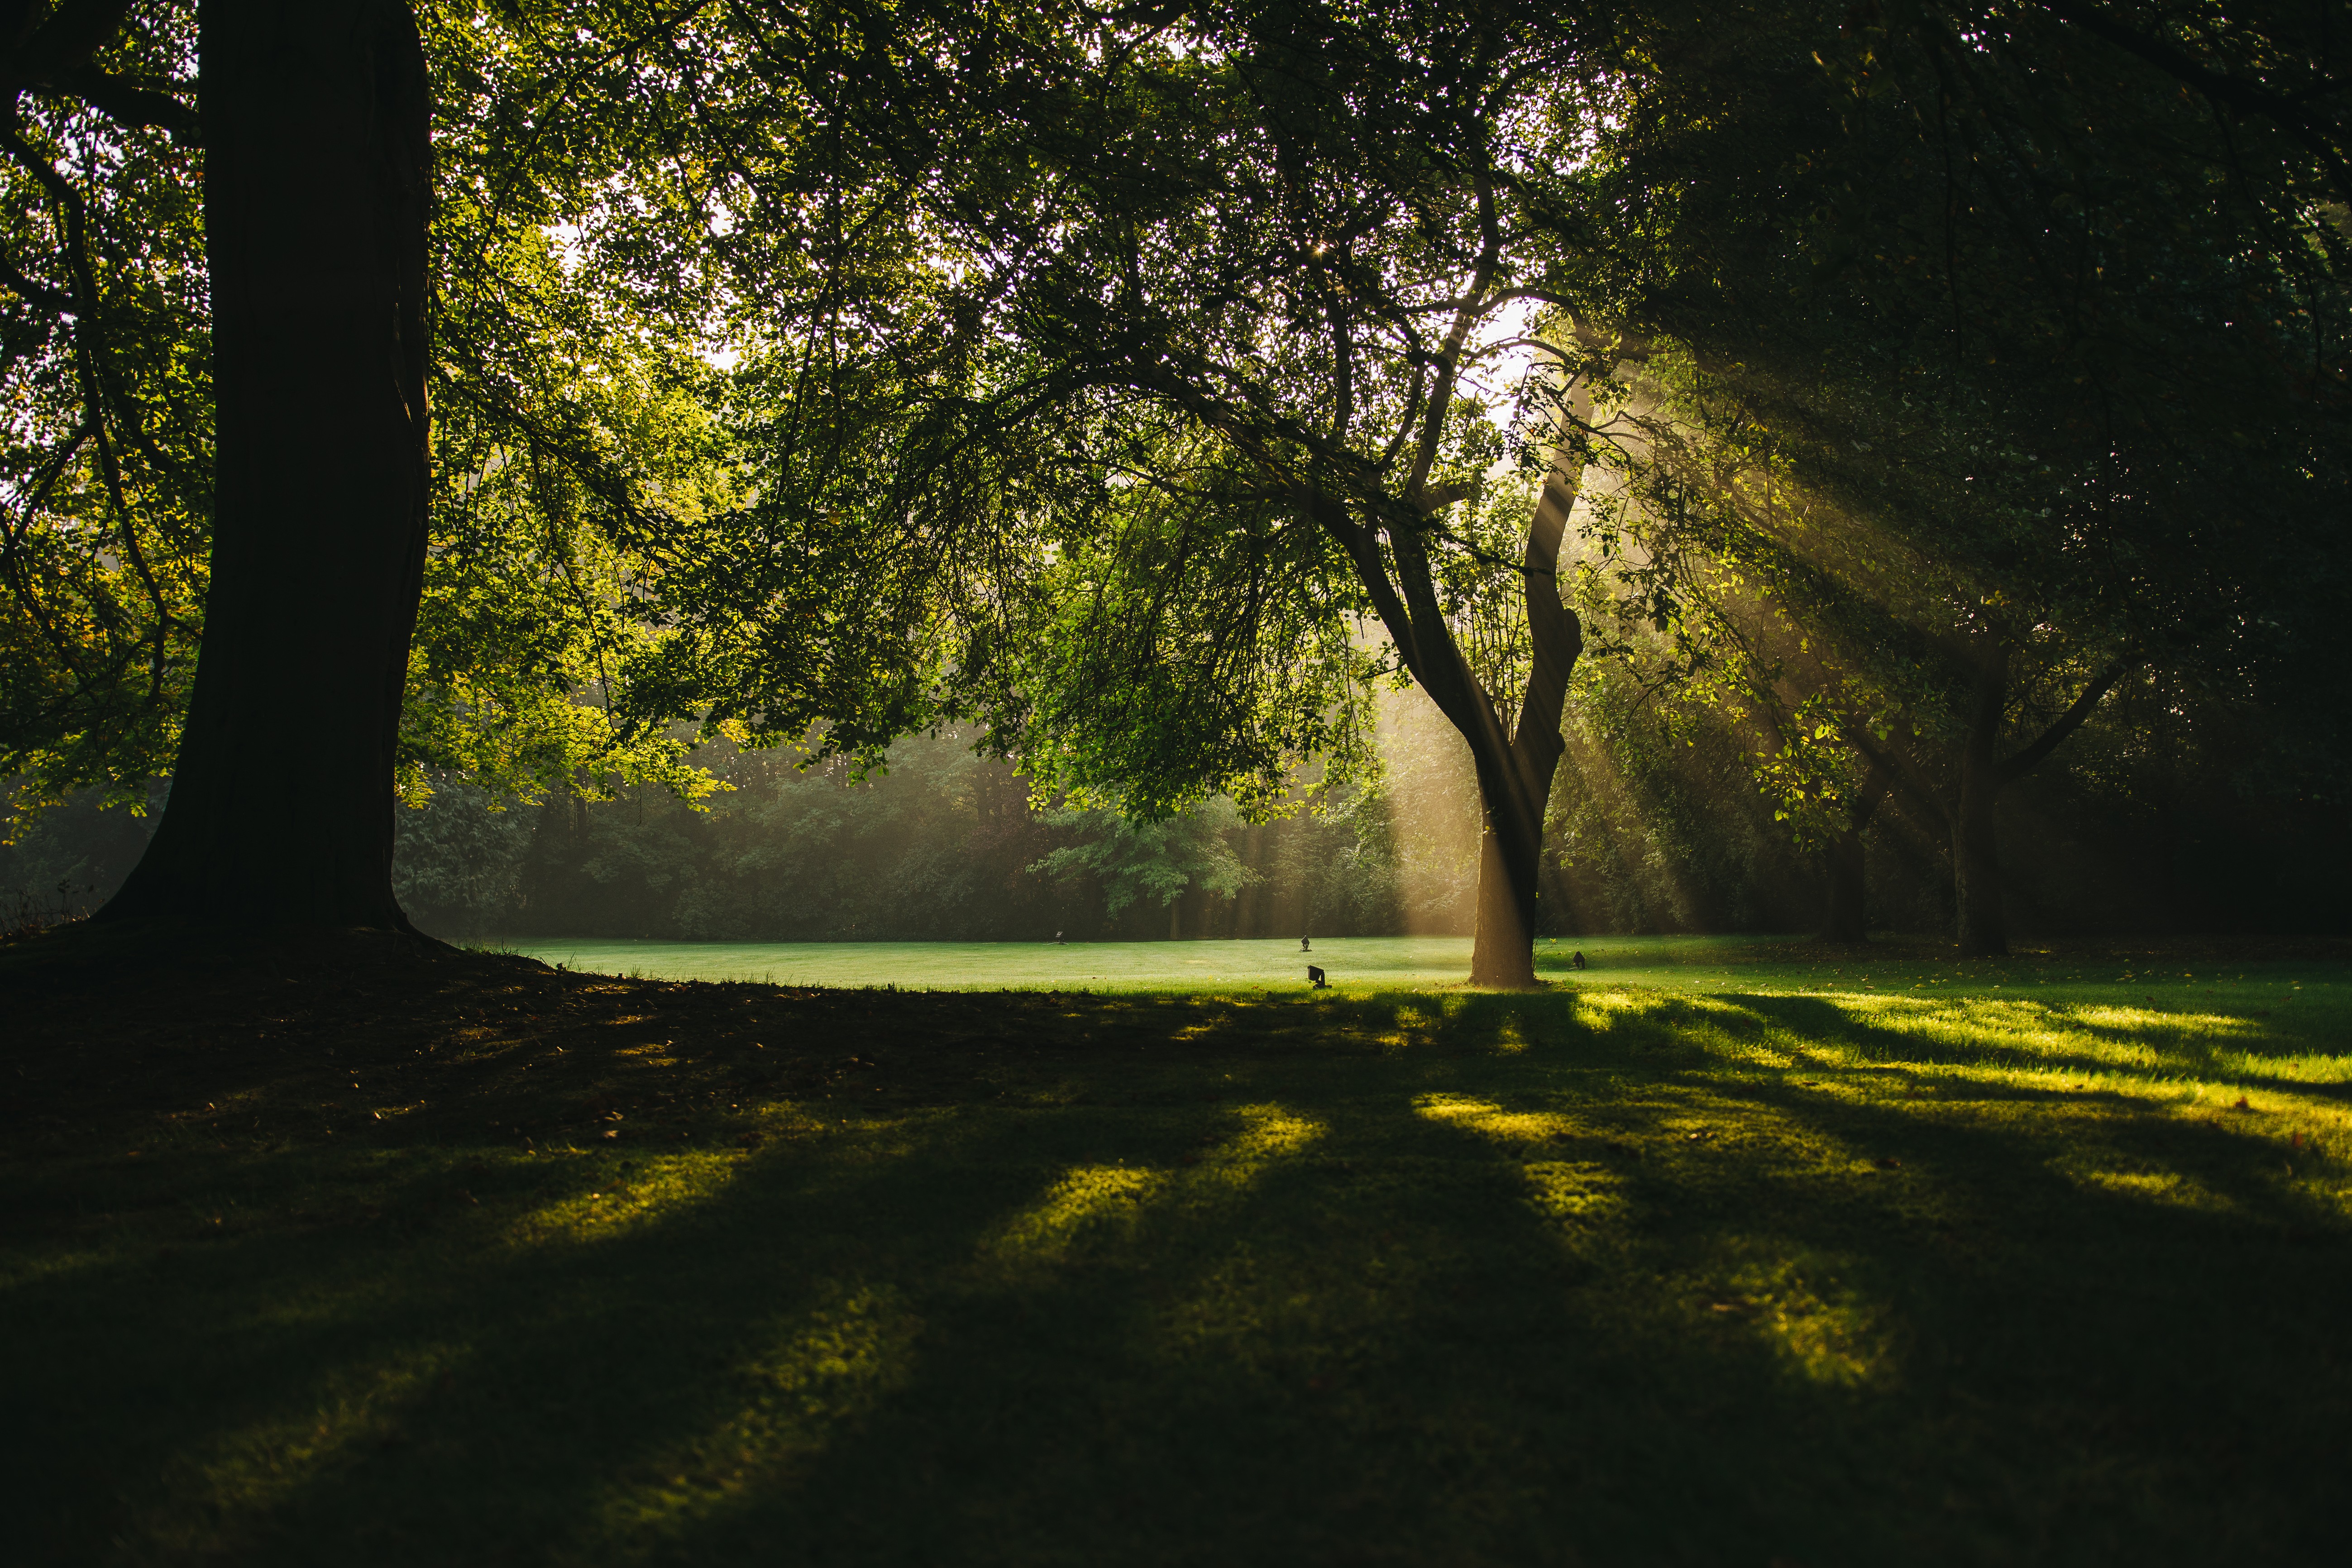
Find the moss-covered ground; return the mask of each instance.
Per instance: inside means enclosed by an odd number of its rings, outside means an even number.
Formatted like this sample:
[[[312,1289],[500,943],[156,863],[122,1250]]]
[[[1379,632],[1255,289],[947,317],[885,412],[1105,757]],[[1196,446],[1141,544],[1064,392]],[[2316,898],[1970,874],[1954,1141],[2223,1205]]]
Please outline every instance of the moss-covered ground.
[[[2334,950],[2086,945],[1967,966],[1903,943],[1825,956],[1797,947],[1712,945],[1671,975],[1587,973],[1538,994],[1270,988],[1177,994],[795,990],[556,973],[512,958],[237,952],[160,965],[70,934],[1,952],[0,1522],[11,1562],[343,1563],[2215,1563],[2336,1560],[2352,1453],[2352,970]]]

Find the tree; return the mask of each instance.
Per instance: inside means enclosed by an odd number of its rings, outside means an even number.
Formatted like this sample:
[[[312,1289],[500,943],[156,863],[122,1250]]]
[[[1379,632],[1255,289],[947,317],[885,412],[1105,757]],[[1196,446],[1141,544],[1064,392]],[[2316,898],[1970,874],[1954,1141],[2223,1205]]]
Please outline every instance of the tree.
[[[1500,171],[1513,158],[1567,156],[1564,139],[1523,146],[1505,121],[1521,83],[1575,57],[1559,16],[1465,15],[1436,6],[1357,19],[1310,7],[1184,18],[1184,31],[1095,17],[1029,57],[1017,115],[944,162],[926,219],[958,271],[924,319],[947,324],[956,353],[915,344],[869,356],[929,390],[900,416],[897,476],[852,500],[886,537],[961,535],[1024,585],[950,595],[973,611],[956,678],[1000,745],[1047,785],[1150,819],[1221,792],[1255,812],[1272,808],[1308,755],[1337,749],[1343,764],[1367,678],[1392,669],[1421,684],[1464,737],[1475,763],[1488,826],[1474,979],[1531,984],[1538,852],[1579,631],[1553,574],[1582,466],[1544,410],[1522,455],[1538,476],[1500,554],[1471,511],[1506,443],[1488,414],[1510,407],[1532,286],[1528,225]],[[1480,664],[1469,629],[1500,592],[1514,596],[1519,646]],[[1574,374],[1544,395],[1576,419],[1590,410],[1587,379]],[[1357,644],[1368,626],[1386,642],[1385,664]],[[861,363],[849,393],[861,397],[876,372]]]
[[[597,787],[616,768],[692,785],[674,725],[771,742],[822,724],[825,744],[872,756],[891,735],[961,711],[1046,775],[1150,816],[1224,790],[1249,807],[1280,799],[1277,778],[1317,750],[1344,749],[1351,694],[1381,672],[1418,682],[1463,733],[1477,769],[1490,830],[1479,978],[1522,983],[1560,707],[1585,628],[1554,585],[1589,465],[1612,461],[1626,342],[1669,344],[1691,367],[1676,395],[1763,433],[1764,468],[1947,568],[1975,607],[1944,618],[2012,689],[2044,621],[1965,622],[2020,584],[2062,612],[2080,675],[2189,640],[2276,698],[2331,644],[2343,479],[2343,113],[2319,34],[2270,13],[2222,21],[2194,6],[1403,6],[1375,15],[1286,2],[1243,10],[1017,13],[945,3],[663,6],[646,0],[435,7],[424,33],[398,0],[9,6],[13,124],[5,766],[130,796],[176,747],[168,829],[115,912],[394,924],[383,775],[461,761],[530,787]],[[1506,526],[1495,469],[1534,315],[1566,371],[1525,413],[1517,443],[1540,489]],[[289,716],[315,724],[321,766],[299,799],[272,810],[257,761]],[[207,257],[194,247],[187,66],[201,55]],[[460,439],[435,464],[422,410],[436,401]],[[2204,403],[2243,414],[2226,440],[2199,440]],[[2203,497],[2229,498],[2227,535],[2201,526]]]
[[[688,795],[706,789],[671,721],[710,715],[665,686],[663,607],[646,588],[737,500],[722,456],[719,374],[700,359],[725,302],[697,268],[707,229],[652,247],[633,226],[689,133],[707,164],[740,77],[697,67],[727,53],[687,16],[626,1],[435,8],[428,41],[400,0],[343,0],[325,7],[209,0],[204,5],[66,4],[26,34],[35,7],[9,8],[12,96],[37,94],[7,147],[33,198],[10,238],[58,282],[8,266],[15,420],[0,766],[38,780],[37,799],[95,780],[136,804],[150,774],[170,770],[173,792],[147,860],[107,912],[283,924],[404,926],[388,879],[394,790],[421,799],[428,767],[455,767],[506,791],[608,790],[616,779],[653,779]],[[277,775],[283,739],[299,730],[310,762],[299,782]],[[187,68],[202,59],[203,176],[184,147],[199,139]],[[800,711],[852,717],[854,703],[803,698]],[[562,256],[550,231],[569,223],[580,243]],[[427,439],[428,403],[446,437],[437,460]]]
[[[1220,802],[1154,821],[1130,823],[1113,812],[1065,809],[1046,815],[1047,825],[1087,834],[1079,842],[1056,848],[1030,869],[1066,882],[1091,877],[1103,890],[1106,912],[1114,917],[1129,905],[1153,899],[1170,910],[1170,937],[1178,936],[1179,898],[1194,889],[1210,897],[1232,899],[1259,878],[1237,859],[1224,837],[1238,822],[1229,803]]]
[[[211,287],[215,466],[214,542],[203,640],[170,799],[148,854],[104,914],[408,930],[391,888],[395,746],[425,554],[428,492],[426,220],[432,188],[425,61],[412,15],[398,0],[342,0],[342,4],[205,0],[199,42],[206,145],[205,241]],[[315,777],[299,791],[267,789],[271,742],[297,714],[322,760]]]
[[[1759,771],[1824,810],[1892,787],[1946,829],[1964,951],[2005,950],[1996,834],[2000,794],[2071,735],[2128,669],[2159,668],[2289,713],[2305,702],[2302,672],[2330,663],[2338,635],[2322,606],[2342,574],[2347,306],[2339,113],[2315,110],[2330,81],[2324,41],[2280,16],[2221,26],[2176,6],[2155,29],[2103,6],[1946,11],[1873,5],[1833,23],[1769,6],[1689,17],[1657,9],[1628,27],[1644,68],[1625,71],[1615,157],[1588,186],[1546,195],[1569,261],[1556,286],[1577,308],[1651,346],[1635,438],[1613,447],[1634,554],[1612,569],[1631,615],[1678,628],[1686,664],[1717,658],[1763,718]]]

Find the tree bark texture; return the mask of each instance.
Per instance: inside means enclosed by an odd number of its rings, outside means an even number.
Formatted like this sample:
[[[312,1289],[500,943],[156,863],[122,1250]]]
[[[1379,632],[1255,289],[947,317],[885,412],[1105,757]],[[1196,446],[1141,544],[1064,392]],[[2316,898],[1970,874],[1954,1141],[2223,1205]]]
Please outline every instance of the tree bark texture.
[[[427,489],[425,226],[430,189],[429,98],[420,39],[407,0],[203,0],[199,24],[201,105],[206,134],[205,191],[217,419],[215,532],[204,644],[169,802],[148,852],[104,915],[192,919],[275,926],[409,928],[392,890],[394,747],[425,548]]]

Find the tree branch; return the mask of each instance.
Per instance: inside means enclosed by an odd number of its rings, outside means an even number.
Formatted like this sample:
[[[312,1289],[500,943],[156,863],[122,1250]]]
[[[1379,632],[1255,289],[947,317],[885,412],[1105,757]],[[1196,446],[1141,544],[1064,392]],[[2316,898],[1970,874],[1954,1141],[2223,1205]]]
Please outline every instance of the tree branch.
[[[20,270],[5,254],[0,254],[0,281],[28,302],[54,313],[62,314],[72,313],[75,308],[71,293],[42,283]]]
[[[168,93],[89,67],[55,74],[37,85],[54,93],[77,97],[127,130],[152,126],[166,130],[184,146],[202,146],[201,127],[197,111]]]
[[[2028,746],[1997,766],[1998,783],[2004,786],[2039,764],[2087,720],[2106,693],[2131,667],[2120,659],[2109,665],[2096,676],[2064,713]]]
[[[1532,654],[1518,719],[1513,732],[1513,750],[1523,759],[1541,752],[1556,757],[1569,681],[1583,647],[1580,619],[1561,599],[1559,563],[1567,521],[1580,493],[1584,467],[1580,452],[1568,441],[1569,426],[1585,424],[1591,414],[1590,383],[1579,377],[1560,401],[1556,426],[1556,437],[1538,502],[1528,531],[1522,586]]]

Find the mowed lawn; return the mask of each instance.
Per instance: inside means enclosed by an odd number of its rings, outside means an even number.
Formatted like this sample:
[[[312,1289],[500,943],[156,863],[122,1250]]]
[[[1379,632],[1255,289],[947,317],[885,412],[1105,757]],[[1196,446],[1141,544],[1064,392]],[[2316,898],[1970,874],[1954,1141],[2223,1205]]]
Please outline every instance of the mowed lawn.
[[[803,986],[894,986],[925,989],[1079,989],[1093,992],[1175,992],[1305,985],[1307,965],[1319,966],[1342,990],[1456,984],[1469,973],[1472,942],[1464,937],[1324,938],[1304,952],[1296,939],[1099,942],[722,942],[606,939],[520,940],[505,950],[572,969],[660,979],[758,981]],[[1590,963],[1675,978],[1711,956],[1753,956],[1753,942],[1724,938],[1615,938],[1539,942],[1536,960],[1543,973],[1569,973],[1572,952],[1584,950]]]
[[[828,991],[556,973],[510,959],[277,961],[125,985],[119,964],[0,952],[10,1014],[0,1168],[0,1474],[11,1562],[325,1563],[2303,1563],[2338,1557],[2350,1461],[2352,968],[2336,960],[2097,946],[1962,966],[1917,945],[1824,956],[1795,944],[1708,943],[1527,994],[1263,984],[1168,993]]]
[[[1344,992],[1457,987],[1469,973],[1473,944],[1468,937],[1321,938],[1307,952],[1294,940],[1220,940],[1118,942],[724,942],[609,939],[530,940],[497,948],[570,969],[649,979],[763,982],[801,986],[911,988],[940,990],[1066,989],[1094,993],[1288,990],[1304,986],[1309,963],[1325,969],[1330,985]],[[1671,989],[1853,990],[1978,982],[1997,988],[2008,975],[2003,964],[1914,963],[1941,947],[1917,942],[1882,942],[1874,949],[1827,949],[1801,939],[1680,936],[1548,938],[1536,944],[1536,967],[1546,977],[1583,984],[1617,980]],[[2258,965],[2250,980],[2242,969],[2152,972],[2153,952],[2088,950],[2074,963],[2037,962],[2013,978],[2023,983],[2118,985],[2195,983],[2199,989],[2292,983],[2274,964]],[[1580,951],[1590,967],[1580,974],[1571,964]]]

